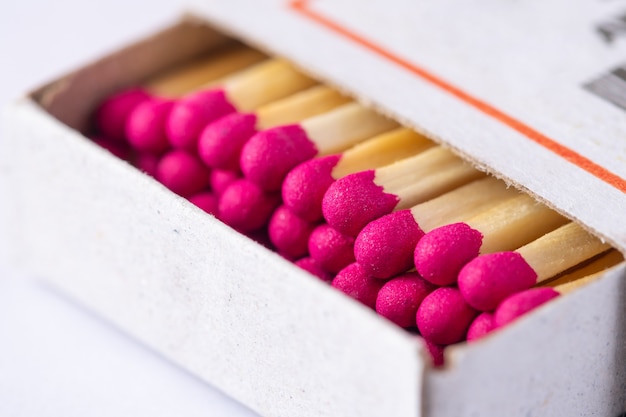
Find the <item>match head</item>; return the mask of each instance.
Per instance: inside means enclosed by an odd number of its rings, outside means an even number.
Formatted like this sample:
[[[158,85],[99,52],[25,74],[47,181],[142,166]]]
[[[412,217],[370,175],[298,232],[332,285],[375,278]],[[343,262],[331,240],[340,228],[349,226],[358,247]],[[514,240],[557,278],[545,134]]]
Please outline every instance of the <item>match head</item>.
[[[414,264],[418,272],[427,280],[437,285],[444,286],[456,283],[459,272],[466,263],[478,256],[482,242],[482,234],[464,223],[454,223],[434,229],[424,235],[414,248]]]
[[[213,193],[209,191],[205,191],[193,195],[189,197],[189,201],[207,213],[211,214],[215,216],[218,212],[218,200],[217,196]]]
[[[474,309],[466,302],[458,289],[453,287],[442,287],[437,289],[424,298],[416,314],[416,322],[419,330],[423,337],[434,343],[442,345],[446,345],[459,342],[465,339],[468,328],[479,312]]]
[[[92,137],[93,142],[95,143],[120,159],[127,160],[131,157],[132,153],[131,150],[126,143],[100,136]]]
[[[464,297],[471,306],[482,311],[493,311],[501,301],[510,295],[528,289],[536,283],[537,275],[518,252],[499,252],[479,256],[468,263],[461,269],[458,278],[458,286]]]
[[[198,140],[198,153],[201,159],[210,167],[226,170],[236,171],[240,171],[240,157],[241,151],[244,145],[256,132],[256,125],[257,119],[256,115],[248,113],[245,114],[234,112],[210,123],[202,130]]]
[[[126,134],[128,141],[133,148],[141,152],[160,154],[169,149],[170,145],[166,132],[165,126],[170,113],[175,101],[168,99],[154,98],[149,100],[145,100],[136,106],[127,118],[126,127]]]
[[[415,221],[409,210],[402,210],[381,217],[366,225],[356,238],[355,245],[355,258],[367,273],[378,278],[386,279],[406,271],[413,267],[413,255],[416,245],[425,234]]]
[[[445,346],[433,343],[433,342],[426,339],[423,339],[426,346],[428,352],[432,360],[433,365],[438,367],[444,365],[444,361],[445,355],[444,357]]]
[[[377,313],[393,322],[399,326],[405,328],[416,327],[416,313],[421,303],[426,296],[436,289],[437,287],[426,281],[416,273],[408,273],[392,279],[384,284],[378,293],[376,304],[376,309]]]
[[[217,169],[212,169],[210,177],[210,184],[213,191],[217,196],[221,195],[226,188],[233,182],[243,177],[241,175],[238,171],[232,171]]]
[[[375,308],[376,300],[378,293],[385,282],[370,276],[365,273],[358,263],[353,263],[339,272],[332,282],[332,286],[338,289],[352,298],[373,309]]]
[[[271,241],[281,255],[289,259],[295,259],[300,258],[308,254],[308,245],[309,237],[315,227],[315,224],[302,219],[285,206],[283,204],[275,210],[270,219],[268,227],[269,236]]]
[[[140,152],[135,154],[133,158],[133,165],[138,169],[143,172],[152,177],[157,177],[157,168],[160,160],[160,156],[153,154]]]
[[[469,342],[477,340],[483,337],[490,332],[495,329],[494,318],[494,314],[491,312],[483,312],[477,316],[471,324],[468,330],[467,335],[467,341]]]
[[[317,277],[323,281],[330,283],[333,279],[334,275],[322,268],[320,264],[314,259],[310,257],[305,257],[296,261],[294,264],[306,271]]]
[[[327,224],[321,224],[314,229],[311,234],[308,241],[308,250],[312,258],[316,259],[323,268],[333,273],[337,273],[344,268],[355,261],[354,252],[354,238],[342,234]]]
[[[193,151],[197,151],[197,141],[200,134],[205,127],[210,123],[236,110],[233,105],[229,102],[223,90],[217,89],[200,91],[179,99],[174,106],[167,121],[166,129],[169,140],[173,147]]]
[[[337,165],[342,155],[331,155],[324,157],[311,159],[302,163],[291,170],[286,176],[282,186],[282,197],[285,205],[298,215],[303,218],[310,221],[316,221],[322,219],[322,200],[326,191],[335,180],[332,175],[333,168]]]
[[[184,197],[187,197],[201,191],[209,185],[209,169],[195,156],[183,150],[174,150],[164,155],[158,162],[156,176],[157,180],[174,192]]]
[[[344,234],[356,237],[361,230],[370,222],[382,216],[390,213],[398,203],[399,199],[396,195],[385,193],[384,188],[374,183],[375,175],[375,170],[368,170],[348,175],[336,181],[330,185],[323,198],[322,209],[324,217],[329,224]]]
[[[299,164],[315,156],[318,152],[316,146],[308,137],[304,129],[297,125],[284,125],[259,132],[251,137],[246,143],[241,151],[240,166],[245,177],[267,191],[276,191],[281,189],[283,181],[288,172]]]
[[[552,288],[547,287],[541,288],[534,288],[511,295],[501,302],[494,314],[494,324],[495,328],[500,328],[510,323],[519,317],[547,302],[550,300],[559,296],[558,292]]]
[[[145,90],[141,88],[132,88],[120,92],[110,96],[101,103],[95,114],[95,122],[98,129],[105,137],[119,141],[125,140],[126,136],[126,124],[128,116],[140,103],[151,98],[151,95]]]
[[[278,205],[280,201],[280,197],[278,193],[266,193],[255,184],[246,179],[240,179],[235,181],[226,188],[220,197],[219,202],[219,218],[225,223],[237,230],[243,233],[252,232],[266,226],[273,211]]]

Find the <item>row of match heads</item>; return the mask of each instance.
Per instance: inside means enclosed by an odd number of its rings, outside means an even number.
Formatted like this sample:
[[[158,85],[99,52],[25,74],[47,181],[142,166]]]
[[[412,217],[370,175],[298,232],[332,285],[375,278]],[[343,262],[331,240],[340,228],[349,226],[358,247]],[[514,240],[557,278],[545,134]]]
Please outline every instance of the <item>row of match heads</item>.
[[[595,268],[606,268],[622,260],[609,246],[542,204],[478,170],[443,147],[306,76],[284,60],[272,59],[239,45],[222,50],[106,98],[94,113],[95,141],[225,223],[259,241],[400,326],[418,330],[439,362],[444,345],[477,339],[559,294],[551,287],[532,288],[596,258]]]

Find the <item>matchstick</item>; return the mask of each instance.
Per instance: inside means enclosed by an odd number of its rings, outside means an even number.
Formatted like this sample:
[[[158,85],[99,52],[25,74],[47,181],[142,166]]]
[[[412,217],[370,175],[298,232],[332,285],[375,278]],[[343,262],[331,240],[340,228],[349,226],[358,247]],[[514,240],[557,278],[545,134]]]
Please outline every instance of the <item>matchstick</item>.
[[[281,125],[299,122],[303,120],[329,111],[341,105],[348,103],[351,100],[330,87],[318,85],[260,107],[253,113],[232,113],[209,124],[201,131],[198,141],[198,152],[200,157],[209,167],[234,171],[240,171],[240,154],[244,145],[257,131]]]
[[[580,225],[570,222],[526,245],[513,252],[499,252],[483,255],[473,259],[462,268],[458,277],[458,286],[466,301],[473,307],[482,311],[491,311],[505,298],[517,292],[527,289],[593,257],[609,249],[609,245],[586,231]]]
[[[349,174],[365,170],[378,168],[412,156],[433,146],[433,142],[421,135],[409,129],[399,128],[376,136],[358,144],[342,153],[309,160],[297,166],[288,173],[282,185],[282,196],[285,205],[300,217],[309,221],[316,221],[322,219],[322,199],[329,186],[336,180]]]
[[[195,151],[198,137],[203,129],[211,122],[235,111],[248,112],[256,109],[261,106],[293,94],[313,86],[316,82],[298,71],[289,63],[280,59],[270,59],[231,75],[224,79],[216,86],[189,94],[176,101],[168,115],[166,123],[166,130],[169,141],[176,148]]]
[[[397,123],[374,111],[355,103],[348,103],[322,114],[307,119],[297,124],[279,126],[258,132],[248,140],[242,148],[240,162],[242,171],[245,177],[267,191],[279,191],[288,172],[297,165],[318,155],[325,155],[340,152],[364,140],[397,127]]]
[[[434,147],[414,156],[374,170],[367,170],[345,176],[332,184],[323,197],[322,206],[324,217],[328,223],[342,233],[354,237],[370,222],[393,211],[410,207],[438,196],[484,176],[484,174],[473,168],[470,163],[465,162],[443,147]]]

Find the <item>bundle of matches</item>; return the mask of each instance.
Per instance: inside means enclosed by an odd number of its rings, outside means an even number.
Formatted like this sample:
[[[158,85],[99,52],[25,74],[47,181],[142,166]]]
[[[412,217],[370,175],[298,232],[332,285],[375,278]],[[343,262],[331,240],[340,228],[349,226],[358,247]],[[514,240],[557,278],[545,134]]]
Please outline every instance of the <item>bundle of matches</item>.
[[[96,113],[97,141],[136,165],[175,192],[237,230],[252,237],[267,234],[266,245],[398,325],[419,332],[439,362],[443,347],[466,340],[475,340],[572,287],[591,280],[603,269],[622,259],[614,251],[582,267],[578,266],[607,251],[611,248],[554,211],[481,172],[449,150],[330,89],[317,83],[282,60],[272,59],[238,45],[149,81],[144,87],[128,89],[105,100]],[[531,288],[554,278],[552,287]]]

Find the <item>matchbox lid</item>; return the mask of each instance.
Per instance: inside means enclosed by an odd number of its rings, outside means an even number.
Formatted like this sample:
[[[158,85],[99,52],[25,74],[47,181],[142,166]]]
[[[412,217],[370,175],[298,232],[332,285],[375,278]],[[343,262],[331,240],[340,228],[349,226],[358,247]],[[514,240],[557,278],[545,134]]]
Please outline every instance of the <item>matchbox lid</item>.
[[[217,26],[254,45],[290,59],[307,71],[454,149],[475,162],[477,166],[528,191],[552,207],[592,229],[626,253],[626,222],[622,219],[626,203],[626,9],[623,2],[544,0],[496,2],[488,0],[420,2],[401,0],[392,3],[382,0],[249,0],[203,1],[192,10]]]

